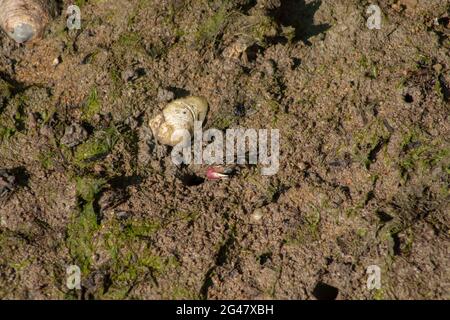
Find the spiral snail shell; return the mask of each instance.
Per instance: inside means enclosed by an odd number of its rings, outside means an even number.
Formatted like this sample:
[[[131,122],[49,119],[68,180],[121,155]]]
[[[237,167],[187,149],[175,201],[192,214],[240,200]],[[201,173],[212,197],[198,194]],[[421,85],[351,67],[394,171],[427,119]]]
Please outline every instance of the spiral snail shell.
[[[187,130],[192,135],[194,128],[194,122],[197,121],[203,122],[206,117],[208,109],[208,103],[205,98],[194,96],[190,96],[188,97],[174,100],[165,107],[162,113],[149,121],[149,125],[157,141],[164,145],[174,146],[183,141],[184,135]]]
[[[0,0],[0,26],[8,35],[18,43],[22,43],[40,38],[43,34],[46,26],[50,20],[55,6],[54,0]]]

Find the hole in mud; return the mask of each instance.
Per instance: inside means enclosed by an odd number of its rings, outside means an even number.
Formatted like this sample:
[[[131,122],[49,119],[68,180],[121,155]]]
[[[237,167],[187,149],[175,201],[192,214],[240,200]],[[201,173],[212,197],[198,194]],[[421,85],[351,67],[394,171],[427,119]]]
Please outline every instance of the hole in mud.
[[[292,70],[294,70],[298,68],[301,64],[302,60],[301,62],[301,59],[297,58],[294,57],[292,60],[293,64],[292,65]]]
[[[336,288],[332,286],[322,282],[319,282],[316,286],[313,292],[313,295],[319,300],[334,300],[336,299],[339,292],[340,291]]]
[[[241,118],[246,116],[246,110],[245,106],[241,103],[234,107],[234,115]]]
[[[108,181],[112,188],[124,189],[130,186],[136,186],[142,183],[143,179],[143,177],[138,175],[135,175],[131,176],[117,176],[112,178]]]
[[[175,97],[175,99],[184,98],[190,95],[190,92],[187,90],[180,88],[171,86],[167,88],[169,89],[168,90],[174,93]]]
[[[448,17],[441,17],[443,18],[439,18],[438,21],[439,25],[448,26],[450,22],[450,18]]]
[[[60,16],[64,9],[64,1],[62,0],[57,0],[54,2],[55,4],[56,13]]]
[[[395,256],[400,256],[401,254],[401,242],[398,233],[394,233],[396,234],[392,234],[392,238],[394,243],[393,246],[393,252]]]
[[[407,103],[412,103],[414,102],[414,98],[411,96],[413,95],[407,94],[405,95],[404,96],[404,101]]]
[[[27,186],[30,176],[26,168],[22,167],[18,167],[10,170],[10,173],[15,176],[16,180],[18,186],[23,187]]]
[[[448,102],[450,99],[450,88],[445,79],[441,74],[438,78],[438,79],[441,89],[444,101]]]
[[[255,44],[251,46],[245,51],[245,53],[249,62],[253,62],[256,61],[258,54],[262,54],[262,53],[264,50],[264,48],[257,44]]]
[[[385,223],[390,221],[393,220],[393,217],[386,213],[382,211],[379,211],[376,213],[380,221],[381,222]]]
[[[272,259],[272,253],[270,252],[262,254],[258,257],[258,258],[260,265],[264,265],[266,263],[270,260]]]
[[[256,6],[257,2],[257,0],[249,0],[247,1],[241,5],[240,9],[246,14],[248,14],[248,13],[252,8]]]
[[[194,174],[182,174],[178,176],[178,178],[185,186],[189,187],[196,186],[200,185],[205,182],[205,179],[201,177]]]

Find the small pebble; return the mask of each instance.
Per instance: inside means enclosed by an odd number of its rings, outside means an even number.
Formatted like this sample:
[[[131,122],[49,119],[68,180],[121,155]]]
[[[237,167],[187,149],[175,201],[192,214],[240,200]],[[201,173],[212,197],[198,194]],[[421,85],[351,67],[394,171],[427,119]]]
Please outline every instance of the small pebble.
[[[304,171],[308,169],[309,166],[308,163],[304,162],[299,162],[298,164],[298,168],[300,171]]]
[[[55,58],[52,63],[52,66],[55,67],[61,63],[62,61],[61,56],[60,58],[59,56]]]
[[[440,64],[436,64],[433,66],[434,70],[438,73],[441,73],[443,69],[443,66]]]
[[[261,220],[263,216],[263,212],[262,209],[258,208],[256,209],[255,209],[251,215],[251,219],[256,222],[262,221]]]

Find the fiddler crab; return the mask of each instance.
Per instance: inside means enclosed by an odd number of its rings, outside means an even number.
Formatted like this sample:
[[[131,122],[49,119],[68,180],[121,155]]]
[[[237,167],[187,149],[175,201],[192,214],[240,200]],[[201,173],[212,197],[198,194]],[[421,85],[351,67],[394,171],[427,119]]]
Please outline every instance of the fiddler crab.
[[[209,180],[218,180],[227,179],[232,176],[236,174],[237,170],[233,167],[212,166],[207,168],[206,173],[206,178]]]

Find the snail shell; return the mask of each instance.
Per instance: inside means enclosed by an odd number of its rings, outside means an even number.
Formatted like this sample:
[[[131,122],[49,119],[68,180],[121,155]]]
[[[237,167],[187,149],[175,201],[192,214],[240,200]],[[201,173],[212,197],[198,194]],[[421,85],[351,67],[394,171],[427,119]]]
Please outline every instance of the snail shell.
[[[0,25],[5,32],[18,43],[22,43],[34,40],[42,36],[46,26],[51,19],[51,15],[56,6],[53,0],[0,0]]]
[[[149,125],[157,141],[164,145],[174,146],[183,141],[186,130],[191,134],[193,133],[195,121],[203,122],[206,117],[208,109],[208,104],[205,98],[194,96],[178,99],[173,101],[167,105],[161,114],[150,120]]]

